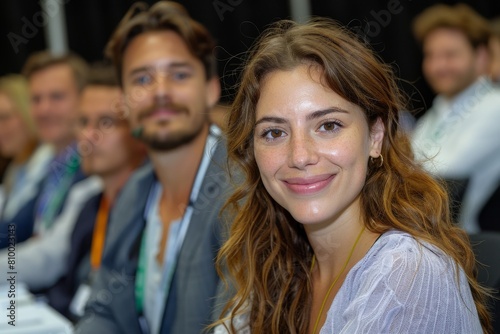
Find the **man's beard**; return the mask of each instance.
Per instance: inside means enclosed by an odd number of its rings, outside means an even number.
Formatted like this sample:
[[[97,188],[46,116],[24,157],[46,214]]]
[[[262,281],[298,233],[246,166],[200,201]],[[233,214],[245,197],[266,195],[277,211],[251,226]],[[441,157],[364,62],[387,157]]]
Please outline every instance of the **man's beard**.
[[[181,146],[191,143],[194,139],[198,137],[203,130],[204,122],[200,122],[199,124],[190,124],[189,128],[183,131],[174,132],[166,134],[153,134],[147,133],[144,128],[140,134],[139,139],[145,143],[150,148],[155,151],[168,151],[173,150]],[[146,109],[139,114],[139,121],[149,116],[159,109],[167,109],[179,114],[189,114],[189,110],[184,106],[166,102],[158,99],[152,106]],[[165,125],[170,121],[164,120],[166,121],[161,121],[159,125]]]
[[[199,127],[188,132],[184,132],[170,133],[165,136],[154,134],[149,134],[143,131],[140,138],[148,147],[155,151],[168,151],[173,150],[182,146],[190,143],[199,136],[203,129],[203,123],[200,123]]]

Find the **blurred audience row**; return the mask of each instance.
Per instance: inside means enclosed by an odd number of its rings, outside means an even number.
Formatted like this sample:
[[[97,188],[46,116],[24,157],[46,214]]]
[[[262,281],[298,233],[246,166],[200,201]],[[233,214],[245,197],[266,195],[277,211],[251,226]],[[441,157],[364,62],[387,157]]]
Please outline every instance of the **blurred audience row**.
[[[129,74],[126,67],[140,61],[141,43],[153,42],[136,36],[118,61],[119,76],[113,67],[100,63],[89,67],[84,60],[74,54],[56,56],[44,51],[31,55],[20,74],[12,74],[0,78],[0,176],[0,259],[6,258],[11,235],[15,233],[18,280],[25,282],[31,290],[44,296],[50,305],[75,322],[83,315],[89,287],[101,265],[105,242],[113,220],[126,219],[113,211],[117,198],[124,195],[121,190],[144,191],[131,186],[124,188],[132,175],[143,178],[150,163],[169,166],[168,161],[157,162],[154,154],[146,155],[155,151],[155,139],[147,138],[147,127],[137,125],[149,110],[140,104],[148,97],[161,107],[168,97],[168,82],[140,91],[134,88],[135,83],[146,87],[148,81],[161,79],[150,77],[151,69],[138,66]],[[500,19],[489,22],[464,5],[450,6],[438,5],[423,12],[414,21],[414,33],[423,50],[423,74],[437,95],[430,109],[414,125],[403,116],[401,122],[406,122],[416,156],[430,173],[447,183],[458,224],[471,234],[486,230],[500,231],[500,45]],[[218,137],[227,108],[214,105],[219,96],[218,80],[201,98],[199,90],[186,98],[189,104],[206,103],[210,110],[211,122],[219,125],[200,129]],[[164,200],[159,194],[169,176],[156,173],[161,185],[147,189],[140,196],[146,198],[141,213],[148,221],[149,208]],[[172,168],[176,175],[188,165],[201,165],[204,147],[192,149],[196,157]],[[191,66],[181,62],[175,70],[168,70],[167,76],[179,76],[171,80],[182,80],[183,76],[194,75]],[[165,234],[156,235],[152,228],[143,236],[161,245],[170,244]],[[146,306],[147,321],[158,333],[160,326],[158,316]],[[155,305],[154,291],[145,291],[143,296],[151,305]],[[197,167],[186,186],[188,197],[198,172]],[[131,242],[138,251],[142,238],[130,240],[123,236],[125,243]],[[109,48],[118,48],[123,53],[126,47],[111,42]],[[0,272],[7,272],[7,261],[1,260]],[[148,289],[162,285],[151,279]],[[212,73],[209,65],[204,64],[206,73]],[[217,284],[211,284],[210,289],[215,290]],[[191,198],[188,206],[197,201]],[[134,114],[136,109],[145,114]],[[178,216],[169,217],[175,222]]]

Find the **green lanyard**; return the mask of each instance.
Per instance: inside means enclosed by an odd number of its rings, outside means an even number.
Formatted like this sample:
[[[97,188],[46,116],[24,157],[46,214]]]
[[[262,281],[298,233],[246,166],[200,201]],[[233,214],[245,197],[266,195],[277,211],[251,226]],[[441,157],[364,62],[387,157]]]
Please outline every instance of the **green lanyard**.
[[[141,240],[141,244],[139,254],[138,267],[136,276],[135,293],[136,309],[139,315],[143,313],[144,305],[144,299],[145,277],[147,268],[146,267],[147,264],[145,244],[146,244],[146,230],[144,230]]]
[[[146,227],[141,238],[141,243],[139,253],[138,266],[136,276],[135,289],[136,309],[139,314],[143,314],[144,308],[145,284],[148,264],[146,247],[147,241],[146,241],[148,232]],[[161,281],[161,289],[168,289],[172,280],[173,275],[177,263],[180,250],[179,246],[175,252],[175,261],[167,273],[166,279]],[[191,209],[191,205],[189,205],[184,215],[179,223],[181,227],[187,224],[192,212],[188,213]],[[168,270],[168,266],[164,262],[162,269],[162,275],[166,275],[165,270]]]
[[[141,241],[139,253],[138,266],[136,274],[135,289],[135,295],[136,309],[138,314],[142,315],[144,311],[144,305],[145,291],[147,268],[148,264],[147,253],[147,249],[148,229],[147,224],[148,218],[145,214],[144,218],[146,222],[141,239]],[[150,196],[147,203],[145,212],[149,212],[150,209],[151,192],[155,193],[157,189],[153,186],[150,190]],[[157,196],[153,196],[153,200],[157,200]]]
[[[65,165],[65,167],[61,177],[62,179],[60,183],[56,186],[51,184],[52,187],[56,187],[59,189],[53,193],[52,197],[49,201],[46,208],[45,212],[42,212],[41,216],[42,222],[42,228],[47,231],[51,226],[55,219],[57,215],[57,211],[60,210],[60,207],[64,200],[64,198],[69,191],[73,178],[80,166],[79,162],[73,166],[69,164]]]

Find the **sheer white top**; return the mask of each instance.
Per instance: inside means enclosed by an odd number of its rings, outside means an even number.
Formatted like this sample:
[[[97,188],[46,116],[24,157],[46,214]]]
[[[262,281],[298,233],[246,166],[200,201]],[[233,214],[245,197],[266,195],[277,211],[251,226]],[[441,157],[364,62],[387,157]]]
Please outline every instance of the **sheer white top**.
[[[321,329],[320,334],[340,333],[446,333],[482,333],[480,322],[466,277],[463,271],[459,269],[458,282],[454,263],[451,258],[429,244],[424,243],[420,244],[410,235],[399,231],[391,231],[382,235],[364,257],[349,272],[328,311],[325,323]],[[242,315],[233,320],[239,334],[250,333],[247,326],[247,315]],[[223,325],[216,327],[215,334],[228,333]]]

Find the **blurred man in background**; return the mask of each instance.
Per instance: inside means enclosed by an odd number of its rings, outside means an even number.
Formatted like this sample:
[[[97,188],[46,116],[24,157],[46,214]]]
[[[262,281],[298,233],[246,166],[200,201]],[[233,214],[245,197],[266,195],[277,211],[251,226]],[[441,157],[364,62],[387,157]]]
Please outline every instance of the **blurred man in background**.
[[[16,246],[16,261],[17,281],[25,283],[32,292],[41,293],[54,284],[64,271],[65,265],[64,259],[69,250],[69,235],[84,204],[93,196],[102,191],[101,180],[97,177],[87,178],[80,166],[81,156],[77,149],[76,130],[79,106],[82,92],[87,82],[88,68],[85,62],[76,55],[57,57],[45,52],[40,52],[30,57],[24,69],[28,79],[31,109],[41,141],[52,147],[55,156],[49,160],[47,171],[37,186],[37,195],[20,209],[19,213],[6,224],[16,224],[16,234],[35,232],[34,236]],[[0,261],[0,273],[7,276],[7,261]],[[7,249],[0,252],[0,259],[7,259]]]
[[[90,71],[88,83],[83,91],[80,104],[77,130],[78,146],[82,159],[82,169],[86,174],[98,176],[102,180],[103,190],[89,199],[84,205],[70,232],[65,235],[69,244],[69,254],[62,259],[65,265],[62,275],[56,284],[48,290],[47,295],[50,305],[67,317],[74,320],[83,315],[83,309],[90,286],[100,265],[108,227],[109,214],[121,190],[135,169],[144,162],[146,152],[142,143],[132,137],[130,127],[121,107],[121,92],[114,69],[110,66],[94,65]]]
[[[132,177],[113,209],[105,252],[84,317],[77,326],[77,333],[145,333],[200,334],[213,319],[219,278],[215,269],[214,260],[223,241],[220,211],[230,186],[222,167],[227,158],[224,143],[220,141],[220,129],[209,121],[209,112],[218,101],[220,94],[213,39],[201,24],[191,19],[183,7],[175,2],[160,1],[148,9],[144,3],[135,3],[118,26],[108,45],[108,51],[115,64],[122,86],[126,108],[135,135],[146,144],[151,164],[141,169]],[[103,301],[102,294],[107,294],[109,298]]]
[[[5,223],[15,223],[18,236],[34,233],[40,235],[50,228],[62,210],[72,186],[85,178],[80,168],[80,159],[76,149],[74,130],[77,114],[77,110],[81,92],[85,84],[88,68],[85,62],[79,57],[72,54],[64,56],[54,56],[46,51],[41,51],[30,56],[23,69],[23,73],[28,80],[30,99],[30,106],[36,128],[41,142],[53,146],[55,157],[50,161],[47,173],[37,188],[36,195],[22,207],[18,214]],[[73,204],[78,206],[78,202]]]
[[[430,172],[441,178],[459,180],[469,180],[463,199],[459,220],[463,227],[470,232],[477,232],[479,228],[477,221],[478,212],[493,190],[492,179],[500,168],[500,132],[497,127],[500,122],[500,93],[492,84],[487,75],[489,63],[487,44],[491,34],[488,22],[466,5],[460,4],[454,6],[436,5],[427,9],[416,18],[413,26],[415,36],[422,46],[423,52],[423,72],[428,82],[437,94],[432,106],[419,121],[412,140],[416,156]]]
[[[99,266],[104,245],[110,209],[119,193],[131,174],[145,159],[145,150],[142,144],[132,137],[128,122],[124,117],[121,100],[121,93],[113,67],[97,66],[91,68],[88,82],[81,95],[76,131],[82,170],[87,175],[93,175],[72,187],[67,204],[73,203],[73,197],[87,197],[80,211],[74,214],[74,209],[65,206],[51,229],[47,230],[41,237],[31,239],[17,246],[16,255],[17,280],[26,284],[29,289],[43,292],[50,305],[68,318],[75,319],[82,314],[86,300],[84,296]],[[8,272],[7,261],[2,261],[0,265],[1,272]],[[0,258],[7,258],[7,254],[0,252]],[[79,296],[72,302],[77,291]]]

